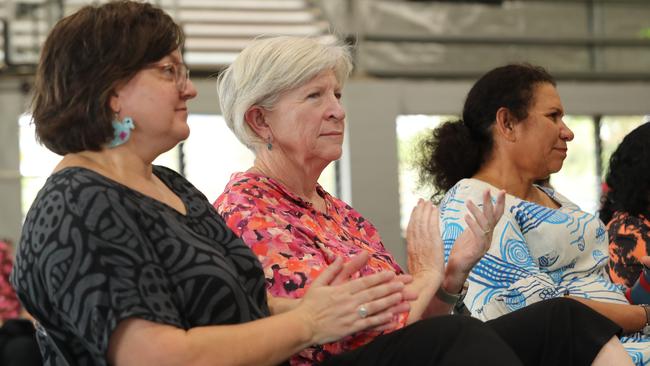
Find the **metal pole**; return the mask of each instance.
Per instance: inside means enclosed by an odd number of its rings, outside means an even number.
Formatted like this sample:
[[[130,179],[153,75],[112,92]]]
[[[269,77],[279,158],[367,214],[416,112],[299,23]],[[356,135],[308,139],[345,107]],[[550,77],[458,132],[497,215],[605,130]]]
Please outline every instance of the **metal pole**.
[[[596,173],[597,197],[600,197],[602,194],[602,187],[603,165],[603,156],[602,141],[600,135],[602,115],[593,115],[594,133],[595,154],[596,160]]]

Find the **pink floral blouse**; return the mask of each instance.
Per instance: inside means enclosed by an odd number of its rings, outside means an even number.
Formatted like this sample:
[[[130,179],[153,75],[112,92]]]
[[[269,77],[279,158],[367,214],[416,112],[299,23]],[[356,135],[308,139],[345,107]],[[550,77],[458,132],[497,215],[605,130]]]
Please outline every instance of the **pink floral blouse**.
[[[242,238],[258,257],[264,267],[268,290],[273,296],[299,298],[303,296],[313,280],[337,257],[348,258],[362,251],[372,254],[369,262],[360,272],[361,276],[387,270],[402,273],[401,269],[392,256],[384,247],[375,227],[350,206],[324,191],[321,186],[317,186],[317,192],[325,199],[326,213],[315,210],[310,203],[291,193],[280,183],[270,178],[250,172],[233,174],[229,183],[214,205],[231,229]],[[367,331],[354,334],[337,342],[308,348],[290,359],[292,365],[310,365],[323,360],[329,355],[336,354],[359,347],[381,334],[375,331]],[[399,315],[398,329],[406,323],[408,313]]]
[[[9,277],[11,272],[13,263],[11,255],[11,247],[5,242],[0,240],[0,323],[5,320],[19,317],[20,305],[15,292],[9,281]]]

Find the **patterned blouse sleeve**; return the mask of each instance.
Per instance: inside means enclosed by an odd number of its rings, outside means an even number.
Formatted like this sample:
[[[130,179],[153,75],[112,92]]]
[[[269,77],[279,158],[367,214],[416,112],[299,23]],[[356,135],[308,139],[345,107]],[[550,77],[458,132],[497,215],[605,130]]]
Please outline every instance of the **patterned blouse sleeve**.
[[[163,269],[157,260],[151,244],[141,232],[134,217],[140,209],[121,198],[118,192],[107,187],[90,185],[83,189],[70,189],[74,184],[64,181],[59,185],[40,195],[25,223],[27,229],[21,242],[19,259],[13,280],[21,295],[21,300],[31,306],[29,310],[49,331],[56,333],[58,329],[74,334],[84,347],[99,358],[103,358],[107,350],[110,337],[120,321],[132,317],[142,318],[150,321],[182,327],[179,312],[171,296],[170,285]]]
[[[542,271],[530,253],[527,243],[516,221],[508,211],[508,202],[506,202],[506,211],[494,229],[491,246],[488,252],[473,269],[468,279],[470,284],[465,303],[474,316],[484,320],[489,320],[542,300],[564,295],[566,288],[557,285],[550,276]],[[466,228],[464,217],[469,213],[465,202],[470,199],[477,204],[482,201],[483,188],[479,187],[456,185],[445,197],[440,208],[442,233],[446,260],[454,242]]]
[[[312,239],[299,228],[291,224],[271,208],[268,203],[261,200],[253,202],[245,202],[246,193],[230,192],[222,195],[215,203],[215,207],[226,223],[254,252],[262,264],[267,284],[267,289],[273,296],[299,298],[303,296],[314,278],[327,267],[327,260],[322,256],[307,249],[315,245]]]
[[[639,218],[620,212],[615,214],[613,218],[607,225],[609,240],[609,273],[610,277],[614,283],[620,284],[630,287],[635,283],[643,269],[643,266],[639,259],[643,256],[648,255],[649,252],[650,238],[649,234],[650,228]]]

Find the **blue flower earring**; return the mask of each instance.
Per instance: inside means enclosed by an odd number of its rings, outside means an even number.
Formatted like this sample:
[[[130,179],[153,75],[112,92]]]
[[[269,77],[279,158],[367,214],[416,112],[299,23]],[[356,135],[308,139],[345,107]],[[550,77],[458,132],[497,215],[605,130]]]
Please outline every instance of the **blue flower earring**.
[[[109,147],[112,148],[119,146],[127,142],[131,135],[131,132],[135,127],[132,117],[126,117],[121,121],[117,118],[117,114],[116,117],[112,122],[112,124],[114,131],[114,136],[113,140],[109,143]]]

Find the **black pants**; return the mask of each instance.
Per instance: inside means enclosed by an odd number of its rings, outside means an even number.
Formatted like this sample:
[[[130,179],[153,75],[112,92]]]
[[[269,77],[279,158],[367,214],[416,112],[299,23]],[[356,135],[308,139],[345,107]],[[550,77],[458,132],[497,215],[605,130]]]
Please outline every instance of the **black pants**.
[[[604,344],[622,331],[619,326],[584,305],[569,299],[559,298],[538,303],[486,323],[465,316],[443,316],[420,321],[395,332],[377,338],[367,345],[346,353],[332,357],[321,364],[326,366],[369,365],[381,366],[396,365],[446,366],[461,365],[503,366],[564,365],[590,365]]]
[[[37,366],[42,365],[42,361],[40,351],[35,337],[33,325],[30,321],[21,319],[14,319],[6,321],[0,329],[0,366]]]

